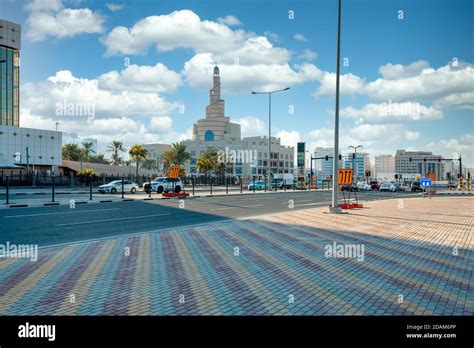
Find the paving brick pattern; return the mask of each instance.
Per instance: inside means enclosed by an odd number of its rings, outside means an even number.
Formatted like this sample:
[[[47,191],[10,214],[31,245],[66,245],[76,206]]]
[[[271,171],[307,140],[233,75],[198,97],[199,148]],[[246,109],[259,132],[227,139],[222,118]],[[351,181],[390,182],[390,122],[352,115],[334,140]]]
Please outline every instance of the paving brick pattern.
[[[430,199],[413,198],[402,200],[389,200],[365,203],[365,209],[350,210],[350,214],[336,216],[324,213],[327,209],[310,209],[229,222],[197,227],[179,228],[158,232],[41,249],[37,263],[24,259],[0,259],[0,315],[473,315],[474,304],[473,201],[470,197],[455,198],[438,197]],[[356,245],[364,247],[363,259],[355,257],[328,257],[326,249],[335,242],[339,245]]]

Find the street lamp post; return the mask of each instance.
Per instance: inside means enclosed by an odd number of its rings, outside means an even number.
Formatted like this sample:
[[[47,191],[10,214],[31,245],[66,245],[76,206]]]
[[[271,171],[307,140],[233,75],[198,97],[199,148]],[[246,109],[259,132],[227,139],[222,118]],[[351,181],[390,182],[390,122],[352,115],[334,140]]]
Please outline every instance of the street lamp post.
[[[357,179],[357,148],[361,148],[363,147],[362,145],[354,146],[350,145],[349,148],[353,148],[354,149],[353,166],[353,181],[355,182]]]
[[[286,91],[290,89],[290,87],[286,87],[286,88],[278,90],[276,90],[268,92],[259,92],[253,91],[250,93],[255,94],[267,94],[269,99],[269,126],[268,145],[268,163],[267,176],[270,181],[271,163],[271,95],[279,92]],[[270,185],[270,189],[271,191],[271,187]]]
[[[338,205],[338,165],[339,143],[339,96],[340,74],[340,42],[341,20],[341,0],[338,0],[338,25],[337,36],[336,79],[335,118],[334,129],[334,144],[333,167],[333,177],[332,200],[332,205],[329,211],[337,214],[342,212]]]

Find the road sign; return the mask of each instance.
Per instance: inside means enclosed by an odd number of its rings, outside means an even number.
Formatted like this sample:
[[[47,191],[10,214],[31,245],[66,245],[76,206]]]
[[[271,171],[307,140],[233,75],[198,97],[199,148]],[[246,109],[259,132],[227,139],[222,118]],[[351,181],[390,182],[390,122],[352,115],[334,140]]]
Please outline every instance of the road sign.
[[[352,184],[353,182],[353,170],[351,169],[339,169],[338,172],[338,183],[339,185]]]
[[[172,165],[168,170],[168,178],[177,178],[179,177],[180,169],[181,169],[179,165]]]
[[[431,186],[432,182],[432,179],[430,178],[422,178],[421,181],[421,185],[426,187]]]

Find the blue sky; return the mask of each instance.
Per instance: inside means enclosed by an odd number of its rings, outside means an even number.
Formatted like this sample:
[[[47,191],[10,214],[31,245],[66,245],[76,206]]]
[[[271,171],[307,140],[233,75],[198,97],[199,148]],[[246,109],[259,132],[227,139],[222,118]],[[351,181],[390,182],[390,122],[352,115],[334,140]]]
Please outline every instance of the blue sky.
[[[60,129],[98,138],[100,150],[112,139],[122,139],[127,146],[139,142],[171,142],[189,137],[193,122],[203,117],[212,78],[210,72],[215,61],[220,65],[227,116],[242,124],[243,136],[267,133],[267,99],[249,94],[252,89],[262,90],[290,86],[290,91],[276,95],[273,100],[272,134],[280,136],[285,144],[294,145],[298,141],[306,141],[310,147],[332,146],[337,5],[336,0],[288,1],[133,1],[69,1],[65,0],[21,1],[1,0],[0,6],[1,17],[21,24],[23,32],[21,59],[21,126],[53,129],[56,121],[60,123]],[[474,166],[473,147],[473,5],[471,1],[451,0],[419,0],[403,1],[347,0],[343,2],[341,55],[349,64],[341,64],[341,143],[343,151],[350,145],[362,144],[371,155],[393,153],[398,149],[430,150],[451,157],[454,152],[461,153],[467,165]],[[58,104],[94,105],[94,119],[84,115],[63,116],[57,113]],[[396,108],[387,112],[390,102]]]

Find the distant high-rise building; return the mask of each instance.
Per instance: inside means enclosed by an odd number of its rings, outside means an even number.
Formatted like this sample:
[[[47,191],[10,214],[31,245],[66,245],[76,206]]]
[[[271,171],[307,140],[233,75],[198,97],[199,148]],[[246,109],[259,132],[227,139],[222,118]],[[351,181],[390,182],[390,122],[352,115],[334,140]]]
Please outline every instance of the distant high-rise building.
[[[319,158],[324,158],[322,159],[318,159],[314,161],[315,171],[319,179],[323,179],[330,178],[333,173],[333,160],[334,148],[327,148],[317,147],[314,152],[314,157]],[[343,161],[339,159],[338,164],[338,168],[343,168]],[[327,155],[329,159],[326,162],[325,158]]]
[[[418,175],[425,176],[429,173],[433,173],[437,179],[444,179],[444,162],[440,160],[444,157],[440,155],[435,155],[431,152],[423,151],[413,151],[397,150],[395,157],[395,172],[402,175],[405,178],[415,177]]]
[[[392,154],[383,155],[375,156],[375,166],[374,168],[375,172],[372,177],[384,180],[393,180],[395,173],[395,158]]]
[[[352,169],[355,165],[354,172],[354,177],[359,178],[364,178],[365,176],[365,171],[369,169],[370,167],[370,163],[369,154],[367,153],[358,153],[357,152],[355,160],[353,157],[353,153],[349,153],[344,156],[344,168],[347,169]]]
[[[21,34],[21,26],[17,24],[4,20],[0,19],[0,125],[19,127],[19,72],[20,62]]]

